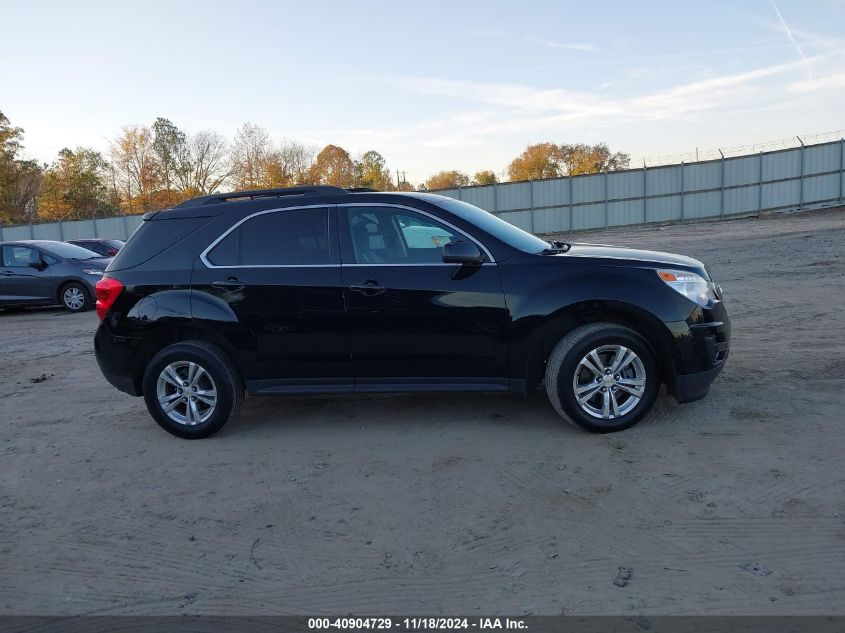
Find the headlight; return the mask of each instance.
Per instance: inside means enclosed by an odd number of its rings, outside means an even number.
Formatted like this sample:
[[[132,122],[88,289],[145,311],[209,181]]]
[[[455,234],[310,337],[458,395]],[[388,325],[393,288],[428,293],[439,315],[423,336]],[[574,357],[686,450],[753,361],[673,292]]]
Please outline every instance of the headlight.
[[[104,270],[96,269],[83,269],[82,272],[89,275],[100,276],[104,275]]]
[[[712,284],[699,275],[691,272],[675,270],[657,270],[659,278],[676,291],[703,307],[709,306],[717,297]]]

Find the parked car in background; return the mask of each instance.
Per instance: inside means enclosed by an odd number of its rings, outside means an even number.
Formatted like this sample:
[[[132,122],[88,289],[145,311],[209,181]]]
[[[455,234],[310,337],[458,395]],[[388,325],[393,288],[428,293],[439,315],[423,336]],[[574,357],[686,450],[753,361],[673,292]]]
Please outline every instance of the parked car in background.
[[[95,288],[96,282],[100,280],[106,267],[112,260],[85,248],[60,241],[29,240],[0,243],[2,258],[0,269],[0,308],[16,308],[41,305],[61,305],[70,312],[79,312],[90,309],[94,306]]]
[[[67,240],[67,243],[79,246],[95,252],[106,257],[114,257],[125,244],[123,241],[114,239],[94,238],[89,239]]]
[[[218,431],[237,410],[246,390],[254,394],[470,391],[509,391],[528,395],[542,383],[556,411],[581,428],[595,432],[619,431],[633,425],[650,411],[662,383],[682,403],[702,398],[727,360],[731,326],[718,288],[701,262],[685,256],[609,246],[544,241],[471,204],[434,194],[357,192],[330,187],[303,187],[205,196],[187,201],[170,210],[149,213],[97,285],[97,314],[102,320],[95,337],[96,357],[106,378],[121,391],[144,397],[151,415],[166,431],[185,438],[201,438]]]

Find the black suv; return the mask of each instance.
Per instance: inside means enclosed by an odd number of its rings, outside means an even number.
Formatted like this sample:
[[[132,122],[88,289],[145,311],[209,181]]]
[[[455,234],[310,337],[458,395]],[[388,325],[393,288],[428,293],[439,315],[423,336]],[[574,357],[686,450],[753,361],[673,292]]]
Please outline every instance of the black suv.
[[[628,428],[650,411],[662,382],[680,403],[702,398],[727,359],[731,327],[718,289],[701,262],[684,256],[600,245],[547,242],[465,202],[427,193],[383,193],[322,187],[239,192],[195,198],[166,211],[149,213],[97,285],[97,312],[102,320],[95,338],[96,357],[106,378],[120,390],[144,398],[153,417],[165,430],[184,438],[201,438],[218,431],[239,408],[245,389],[254,394],[491,391],[530,393],[543,383],[553,406],[564,418],[591,432],[608,432]]]

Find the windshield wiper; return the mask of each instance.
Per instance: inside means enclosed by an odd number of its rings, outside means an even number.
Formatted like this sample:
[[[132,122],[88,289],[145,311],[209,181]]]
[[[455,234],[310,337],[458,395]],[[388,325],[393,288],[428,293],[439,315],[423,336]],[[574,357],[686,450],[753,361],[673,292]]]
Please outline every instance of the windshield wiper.
[[[544,249],[540,254],[548,254],[565,253],[571,248],[571,244],[561,241],[555,240],[547,241],[549,248]]]

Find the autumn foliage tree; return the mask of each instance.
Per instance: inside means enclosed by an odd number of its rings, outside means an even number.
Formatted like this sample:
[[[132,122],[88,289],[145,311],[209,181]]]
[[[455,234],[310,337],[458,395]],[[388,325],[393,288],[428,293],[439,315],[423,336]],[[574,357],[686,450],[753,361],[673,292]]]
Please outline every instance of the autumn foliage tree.
[[[566,144],[542,143],[530,145],[508,165],[508,174],[511,181],[529,180],[605,172],[628,168],[630,161],[630,155],[621,152],[611,153],[607,145],[602,143],[591,146],[584,144]]]
[[[385,159],[377,151],[371,150],[363,154],[360,160],[356,162],[357,186],[375,189],[378,191],[388,191],[394,189],[389,170],[387,169]]]
[[[470,182],[469,176],[462,172],[455,170],[445,170],[437,173],[430,177],[425,183],[425,188],[429,190],[444,189],[460,187],[468,185]]]
[[[18,222],[31,221],[34,214],[34,203],[41,184],[42,169],[36,161],[23,159],[22,152],[23,129],[12,126],[8,118],[0,111],[0,222]]]
[[[104,216],[112,214],[116,211],[116,201],[107,184],[110,166],[101,153],[89,148],[80,147],[73,150],[64,147],[59,153],[58,159],[45,171],[39,197],[38,214],[46,219],[57,220]]]
[[[331,144],[322,149],[315,159],[309,170],[307,179],[310,184],[318,184],[335,186],[343,188],[356,187],[356,170],[355,165],[347,151],[340,147]]]
[[[494,172],[489,170],[482,170],[477,172],[473,177],[472,182],[473,185],[492,185],[498,182],[497,178]]]

